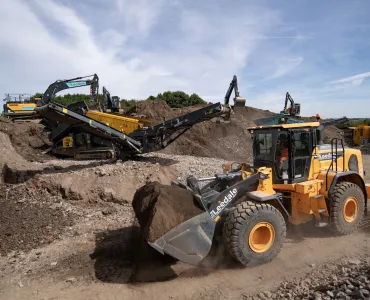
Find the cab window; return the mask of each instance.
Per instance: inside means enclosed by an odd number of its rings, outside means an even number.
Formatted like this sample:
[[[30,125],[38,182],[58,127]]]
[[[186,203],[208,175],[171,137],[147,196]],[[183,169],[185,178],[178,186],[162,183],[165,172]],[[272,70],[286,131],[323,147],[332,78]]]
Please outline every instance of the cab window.
[[[271,161],[273,160],[273,156],[272,137],[272,133],[259,133],[255,135],[254,140],[254,144],[256,151],[256,155],[255,160]]]

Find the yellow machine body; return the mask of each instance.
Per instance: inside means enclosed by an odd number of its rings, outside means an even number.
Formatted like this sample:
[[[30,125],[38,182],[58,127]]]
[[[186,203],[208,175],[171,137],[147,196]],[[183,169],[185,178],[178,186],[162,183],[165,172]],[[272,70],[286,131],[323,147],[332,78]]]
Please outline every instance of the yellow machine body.
[[[7,103],[6,105],[8,112],[8,114],[17,115],[27,115],[34,114],[36,105],[35,103]]]
[[[278,193],[282,193],[291,200],[291,213],[290,222],[295,225],[311,221],[313,215],[316,219],[320,219],[320,215],[329,216],[327,204],[326,200],[329,196],[329,191],[338,176],[343,181],[354,183],[361,187],[364,195],[370,195],[370,184],[364,184],[364,169],[361,150],[338,146],[338,151],[344,151],[344,155],[339,156],[337,160],[328,159],[320,160],[320,157],[333,154],[330,146],[320,150],[320,146],[316,146],[313,150],[309,170],[308,180],[299,183],[289,184],[273,184],[272,177],[272,168],[266,167],[260,167],[257,172],[263,174],[264,179],[260,179],[257,190],[250,192],[250,194],[261,198]],[[250,132],[257,129],[279,128],[290,129],[304,127],[317,127],[320,125],[317,121],[310,123],[286,124],[267,126],[261,126],[249,128]],[[224,173],[230,171],[230,165],[224,165]]]
[[[126,134],[129,134],[138,129],[140,129],[144,127],[144,122],[138,118],[134,118],[122,116],[121,115],[101,112],[89,110],[88,112],[87,110],[86,116],[90,118],[105,124],[109,126]]]
[[[370,126],[363,124],[361,124],[353,130],[353,140],[354,144],[360,146],[358,145],[368,144],[370,141]]]

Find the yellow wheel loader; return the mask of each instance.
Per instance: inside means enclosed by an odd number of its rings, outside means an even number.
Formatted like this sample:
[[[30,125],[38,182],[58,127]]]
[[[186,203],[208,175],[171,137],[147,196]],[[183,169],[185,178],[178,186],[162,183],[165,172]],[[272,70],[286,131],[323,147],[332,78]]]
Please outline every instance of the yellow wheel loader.
[[[173,181],[173,184],[191,190],[197,202],[204,212],[182,223],[165,234],[150,245],[163,254],[168,254],[181,261],[195,265],[207,256],[217,235],[221,236],[228,252],[236,261],[245,266],[251,266],[269,262],[277,256],[281,249],[286,237],[287,226],[312,222],[318,227],[326,227],[337,234],[344,235],[350,234],[357,230],[367,208],[367,201],[370,190],[370,185],[365,184],[363,163],[360,151],[346,147],[341,139],[333,139],[330,144],[323,144],[321,134],[325,125],[316,122],[287,124],[288,117],[276,124],[249,128],[253,141],[253,164],[239,163],[224,166],[224,171],[212,177],[198,179],[192,176],[187,178],[187,186]],[[199,184],[205,181],[205,185]]]

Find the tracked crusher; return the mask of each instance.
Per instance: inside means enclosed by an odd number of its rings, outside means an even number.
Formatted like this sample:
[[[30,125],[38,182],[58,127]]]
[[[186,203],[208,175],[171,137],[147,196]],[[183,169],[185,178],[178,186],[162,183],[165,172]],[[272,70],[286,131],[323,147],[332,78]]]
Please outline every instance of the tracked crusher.
[[[299,108],[291,101],[292,107],[271,118],[255,120],[259,125],[248,129],[253,139],[253,163],[236,163],[224,165],[221,172],[209,178],[197,178],[189,176],[185,185],[175,181],[169,187],[156,182],[145,185],[136,192],[133,202],[133,208],[141,226],[142,238],[153,248],[163,255],[167,255],[191,265],[197,265],[207,257],[215,241],[222,241],[231,257],[244,266],[252,266],[269,262],[277,256],[282,249],[286,236],[287,227],[310,222],[317,227],[329,229],[335,234],[346,235],[355,232],[359,227],[367,210],[370,185],[364,182],[365,171],[360,150],[348,148],[341,139],[333,139],[329,145],[322,142],[322,131],[327,125],[347,120],[343,118],[329,122],[304,122],[299,116]]]
[[[103,87],[103,108],[97,100],[99,90],[99,77],[95,74],[93,75],[65,80],[58,80],[50,85],[39,102],[35,110],[49,132],[49,138],[52,143],[50,150],[53,154],[72,157],[76,159],[103,159],[118,158],[125,159],[132,156],[160,150],[166,147],[196,124],[217,117],[225,121],[230,120],[234,107],[245,106],[245,99],[240,97],[237,85],[237,79],[235,75],[226,94],[224,104],[216,103],[197,110],[152,126],[147,119],[140,116],[126,116],[118,113],[118,98],[111,97],[108,91]],[[90,85],[90,101],[98,108],[94,110],[90,109],[84,101],[73,103],[65,107],[53,101],[57,92],[62,90]],[[233,89],[235,91],[234,106],[230,105],[229,101]]]

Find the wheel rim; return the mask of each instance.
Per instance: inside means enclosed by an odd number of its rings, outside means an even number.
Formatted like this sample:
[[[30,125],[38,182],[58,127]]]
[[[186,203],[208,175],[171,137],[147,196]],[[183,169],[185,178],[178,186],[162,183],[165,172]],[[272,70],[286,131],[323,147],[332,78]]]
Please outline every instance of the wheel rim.
[[[353,197],[350,197],[345,201],[344,206],[343,213],[345,221],[350,223],[355,221],[357,217],[358,213],[358,201],[357,199]]]
[[[249,245],[252,250],[257,253],[260,253],[268,251],[274,242],[275,238],[275,230],[273,226],[269,223],[267,222],[261,222],[257,224],[252,228],[252,229],[249,236]]]

